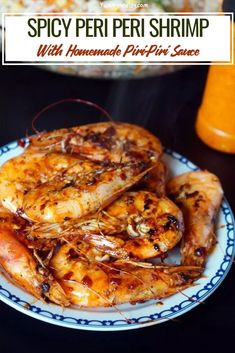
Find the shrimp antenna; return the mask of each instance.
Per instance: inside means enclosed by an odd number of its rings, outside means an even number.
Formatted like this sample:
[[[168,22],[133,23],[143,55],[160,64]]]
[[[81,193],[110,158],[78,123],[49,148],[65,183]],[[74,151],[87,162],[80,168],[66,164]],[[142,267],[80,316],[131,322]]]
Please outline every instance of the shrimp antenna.
[[[41,133],[40,132],[35,126],[35,124],[38,119],[42,114],[56,106],[65,103],[78,103],[82,104],[87,105],[94,108],[98,110],[110,121],[114,123],[114,122],[111,116],[104,108],[97,104],[93,102],[86,100],[78,98],[67,98],[65,99],[59,100],[48,105],[38,112],[34,117],[31,124],[32,128],[33,131],[37,134]]]
[[[179,290],[176,291],[184,296],[189,300],[193,302],[196,302],[200,304],[205,304],[205,302],[203,301],[198,300],[197,298],[193,298],[192,296],[189,296],[181,290],[177,289]]]

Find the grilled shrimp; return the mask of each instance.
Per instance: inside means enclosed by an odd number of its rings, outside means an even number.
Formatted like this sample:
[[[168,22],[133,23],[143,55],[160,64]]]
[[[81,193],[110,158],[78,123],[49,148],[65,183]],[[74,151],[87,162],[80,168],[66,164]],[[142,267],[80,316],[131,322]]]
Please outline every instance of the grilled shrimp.
[[[0,200],[3,206],[15,213],[19,214],[23,217],[33,221],[56,222],[61,222],[65,219],[81,217],[102,207],[110,202],[117,197],[122,192],[140,180],[148,171],[144,163],[133,163],[128,165],[118,164],[107,166],[103,166],[88,160],[81,160],[69,154],[57,153],[31,153],[27,152],[6,162],[0,169]]]
[[[25,194],[23,199],[22,208],[28,219],[39,222],[62,222],[69,219],[76,219],[103,208],[117,198],[123,192],[141,179],[148,170],[142,170],[142,164],[138,165],[125,166],[97,167],[93,166],[93,170],[86,173],[82,172],[80,175],[77,173],[66,172],[54,178],[50,181],[42,184],[29,191]],[[83,164],[90,164],[91,162],[84,161]]]
[[[22,156],[14,158],[3,165],[0,171],[0,200],[3,206],[16,213],[19,209],[22,216],[33,221],[56,222],[61,222],[69,218],[80,218],[103,207],[119,196],[119,194],[140,181],[145,174],[155,167],[162,150],[159,140],[144,129],[127,124],[100,123],[67,129],[58,130],[48,133],[43,133],[31,138],[30,144]]]
[[[80,173],[83,169],[80,165],[78,159],[68,154],[52,153],[44,153],[40,152],[34,153],[25,153],[9,160],[3,164],[0,169],[0,201],[4,207],[15,213],[22,208],[23,200],[24,196],[29,190],[33,189],[40,184],[50,180],[59,173],[61,173],[70,167],[76,165],[76,169],[80,167]],[[89,169],[92,170],[93,166],[92,164]]]
[[[29,236],[36,238],[55,238],[80,239],[96,247],[105,253],[114,257],[126,259],[129,258],[142,259],[146,259],[161,255],[174,247],[181,239],[184,227],[182,214],[178,207],[170,200],[166,197],[158,198],[155,194],[145,191],[139,191],[137,192],[127,192],[105,209],[84,219],[72,221],[66,221],[62,224],[36,224],[29,228]]]
[[[0,209],[0,265],[12,281],[39,299],[49,300],[60,305],[65,306],[70,305],[64,291],[57,281],[54,279],[53,275],[38,262],[27,248],[17,239],[16,234],[17,230],[21,228],[20,220],[3,208]]]
[[[214,227],[215,219],[221,203],[223,192],[220,182],[216,176],[206,171],[196,171],[183,174],[174,178],[168,183],[167,188],[169,195],[183,211],[185,224],[185,232],[181,249],[182,260],[182,264],[187,265],[195,265],[204,266],[207,256],[212,250],[216,242]]]
[[[30,143],[29,150],[59,151],[73,153],[81,157],[95,161],[105,162],[124,163],[142,161],[150,163],[148,161],[156,162],[162,153],[162,147],[160,141],[152,134],[143,128],[138,126],[119,122],[105,122],[80,126],[67,129],[62,129],[40,134],[31,138]]]
[[[84,307],[112,306],[128,302],[134,303],[151,299],[164,298],[180,291],[190,286],[194,281],[200,277],[202,270],[200,267],[184,266],[160,266],[145,268],[140,267],[134,264],[122,264],[117,262],[93,261],[82,254],[87,254],[90,252],[85,248],[79,255],[79,246],[77,251],[74,250],[74,245],[67,244],[62,246],[52,259],[50,265],[56,278],[64,289],[71,303]]]

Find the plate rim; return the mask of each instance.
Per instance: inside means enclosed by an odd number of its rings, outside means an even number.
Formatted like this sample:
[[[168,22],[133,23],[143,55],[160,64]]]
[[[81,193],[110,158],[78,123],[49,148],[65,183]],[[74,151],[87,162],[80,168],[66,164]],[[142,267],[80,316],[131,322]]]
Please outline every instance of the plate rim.
[[[4,288],[0,284],[0,300],[14,309],[35,319],[52,324],[69,328],[94,331],[120,331],[124,330],[137,329],[162,323],[184,314],[200,304],[202,299],[207,299],[220,285],[227,275],[232,265],[235,254],[235,219],[230,205],[224,196],[220,209],[226,221],[227,240],[225,252],[223,259],[219,266],[215,275],[209,279],[207,283],[191,297],[197,297],[193,301],[192,299],[182,300],[179,304],[151,315],[138,317],[134,323],[128,323],[125,319],[115,320],[92,320],[67,317],[60,314],[55,314],[49,311],[40,308],[33,304],[33,305],[11,293],[8,289]],[[184,165],[191,170],[198,170],[201,168],[198,167],[187,158],[171,149],[165,147],[163,153]],[[19,141],[29,141],[25,138],[16,141],[10,142],[0,147],[0,158],[6,153],[8,153],[12,150],[20,148]],[[227,253],[228,249],[232,247],[231,255]],[[170,313],[162,317],[160,316],[165,312],[169,312]],[[231,216],[231,222],[227,221],[227,216]],[[204,291],[205,293],[198,298],[199,293]],[[69,319],[75,320],[73,322],[64,321]],[[227,264],[225,269],[221,269],[224,264]],[[149,319],[146,321],[138,321],[142,319]],[[214,285],[213,280],[218,277]],[[45,313],[49,313],[51,317],[45,315]],[[94,322],[99,323],[99,325],[94,325]],[[49,306],[54,304],[48,304],[48,309],[50,310]],[[11,282],[11,283],[14,288],[15,284]],[[232,231],[232,236],[228,235]],[[182,307],[182,305],[187,303],[188,304]],[[156,314],[159,318],[155,319]]]

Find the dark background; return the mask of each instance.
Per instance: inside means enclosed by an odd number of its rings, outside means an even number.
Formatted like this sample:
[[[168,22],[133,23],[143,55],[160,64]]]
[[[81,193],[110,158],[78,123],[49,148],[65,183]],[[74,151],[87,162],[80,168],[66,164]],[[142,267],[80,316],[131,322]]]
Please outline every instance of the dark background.
[[[131,122],[143,125],[157,135],[165,145],[184,155],[201,168],[205,168],[217,174],[221,180],[227,197],[234,210],[235,206],[235,157],[214,151],[205,146],[196,136],[194,130],[194,123],[197,110],[200,103],[208,67],[196,66],[163,76],[136,80],[98,80],[63,76],[32,67],[22,66],[1,67],[0,78],[0,145],[19,138],[31,132],[31,122],[34,115],[48,104],[63,98],[81,98],[90,100],[103,106],[110,112],[114,119]],[[234,278],[235,270],[233,265],[228,275],[219,288],[202,304],[175,320],[138,330],[106,333],[68,329],[48,324],[29,317],[0,302],[0,351],[6,353],[21,353],[29,351],[36,353],[73,351],[85,353],[102,351],[121,352],[131,351],[152,352],[156,351],[169,352],[175,350],[183,352],[223,352],[227,349],[233,350],[235,329],[235,291]],[[40,129],[49,129],[89,122],[99,121],[100,113],[88,107],[74,104],[64,104],[45,114],[36,125]]]

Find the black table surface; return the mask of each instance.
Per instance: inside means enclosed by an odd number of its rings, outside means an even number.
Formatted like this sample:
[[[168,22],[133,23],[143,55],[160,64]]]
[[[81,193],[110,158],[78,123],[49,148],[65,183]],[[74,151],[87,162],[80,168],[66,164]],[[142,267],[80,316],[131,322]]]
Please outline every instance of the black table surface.
[[[158,136],[164,145],[182,154],[201,168],[205,168],[217,174],[221,180],[227,197],[234,211],[235,209],[235,156],[219,153],[205,146],[197,137],[194,130],[194,124],[197,110],[200,103],[207,73],[207,67],[196,66],[163,76],[136,80],[107,80],[80,78],[60,75],[33,67],[21,66],[2,66],[0,72],[1,91],[0,98],[0,145],[15,140],[31,132],[32,117],[47,104],[65,98],[81,98],[90,100],[103,106],[110,112],[114,119],[136,123],[145,126]],[[152,352],[161,350],[161,352],[177,350],[184,352],[222,352],[233,347],[235,327],[235,289],[234,280],[235,271],[234,265],[221,285],[205,302],[175,320],[137,330],[117,332],[94,332],[70,329],[48,324],[25,315],[0,302],[0,352],[52,352],[77,351],[82,352],[109,351],[114,352],[133,351]],[[81,123],[99,121],[100,113],[85,106],[73,104],[65,104],[45,114],[38,123],[38,129],[51,129],[63,126],[71,126]]]

